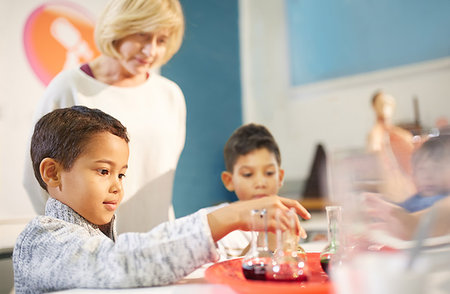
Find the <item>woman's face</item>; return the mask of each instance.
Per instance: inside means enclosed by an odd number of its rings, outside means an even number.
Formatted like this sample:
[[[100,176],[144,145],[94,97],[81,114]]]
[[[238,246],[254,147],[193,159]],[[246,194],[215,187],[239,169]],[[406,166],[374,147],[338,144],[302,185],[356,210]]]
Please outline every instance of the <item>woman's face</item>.
[[[121,54],[121,59],[119,60],[126,75],[130,75],[133,76],[146,73],[152,68],[160,65],[164,59],[167,49],[167,45],[169,37],[169,30],[162,30],[154,33],[138,33],[127,36],[119,40],[116,46],[117,50]]]

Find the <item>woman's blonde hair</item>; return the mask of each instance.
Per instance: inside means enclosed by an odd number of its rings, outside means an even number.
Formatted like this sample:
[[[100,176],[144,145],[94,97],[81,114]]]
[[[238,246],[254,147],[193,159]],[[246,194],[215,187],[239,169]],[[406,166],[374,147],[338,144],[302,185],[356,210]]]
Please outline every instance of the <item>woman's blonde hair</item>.
[[[169,30],[169,38],[168,40],[166,54],[162,62],[164,64],[169,61],[174,54],[178,51],[181,45],[184,33],[185,26],[183,13],[181,5],[178,0],[111,0],[107,5],[97,22],[95,32],[95,39],[97,46],[101,53],[114,58],[120,58],[120,54],[116,49],[114,45],[117,41],[129,35],[137,33],[150,33],[165,29]]]

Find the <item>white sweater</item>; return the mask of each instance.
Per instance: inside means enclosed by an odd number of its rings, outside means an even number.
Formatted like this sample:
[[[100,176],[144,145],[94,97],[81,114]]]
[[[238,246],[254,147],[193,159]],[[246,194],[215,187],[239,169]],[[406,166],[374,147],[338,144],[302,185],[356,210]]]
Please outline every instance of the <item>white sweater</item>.
[[[175,171],[179,158],[184,146],[186,127],[186,107],[183,93],[175,83],[161,76],[152,73],[145,83],[136,87],[116,87],[105,84],[89,76],[77,67],[62,72],[56,76],[48,86],[39,104],[34,117],[34,122],[47,113],[57,108],[70,107],[74,105],[82,105],[92,108],[97,108],[111,115],[121,121],[128,131],[130,139],[130,151],[129,166],[124,183],[125,194],[121,206],[117,212],[118,220],[117,224],[119,233],[128,231],[141,232],[147,231],[156,225],[169,219],[169,213],[172,209],[172,190]],[[38,185],[31,168],[31,159],[26,161],[24,184],[35,209],[39,214],[43,214],[48,194]]]

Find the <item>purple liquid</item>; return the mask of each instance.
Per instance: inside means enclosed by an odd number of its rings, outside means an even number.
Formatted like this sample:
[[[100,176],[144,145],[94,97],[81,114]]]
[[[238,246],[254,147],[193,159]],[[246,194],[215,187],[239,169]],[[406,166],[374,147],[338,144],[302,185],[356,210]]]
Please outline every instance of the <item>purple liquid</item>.
[[[243,273],[246,279],[255,280],[266,280],[266,265],[264,264],[259,264],[248,266],[250,265],[244,264],[242,265]]]
[[[282,265],[277,265],[273,267],[273,268],[269,270],[268,274],[266,274],[266,279],[271,281],[288,282],[304,282],[308,280],[308,278],[305,272],[304,268],[293,267],[292,264],[280,264]]]

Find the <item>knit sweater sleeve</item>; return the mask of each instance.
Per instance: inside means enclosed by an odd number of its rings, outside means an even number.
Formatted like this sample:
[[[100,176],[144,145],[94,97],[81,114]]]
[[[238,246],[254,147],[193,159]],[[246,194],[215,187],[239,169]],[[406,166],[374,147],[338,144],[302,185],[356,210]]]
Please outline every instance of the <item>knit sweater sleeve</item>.
[[[18,238],[13,257],[16,293],[35,293],[75,288],[121,288],[162,285],[169,284],[175,282],[205,263],[215,261],[218,257],[208,224],[205,209],[196,213],[172,222],[164,223],[146,233],[128,233],[120,235],[115,242],[103,235],[92,236],[82,227],[48,217],[37,217]]]

